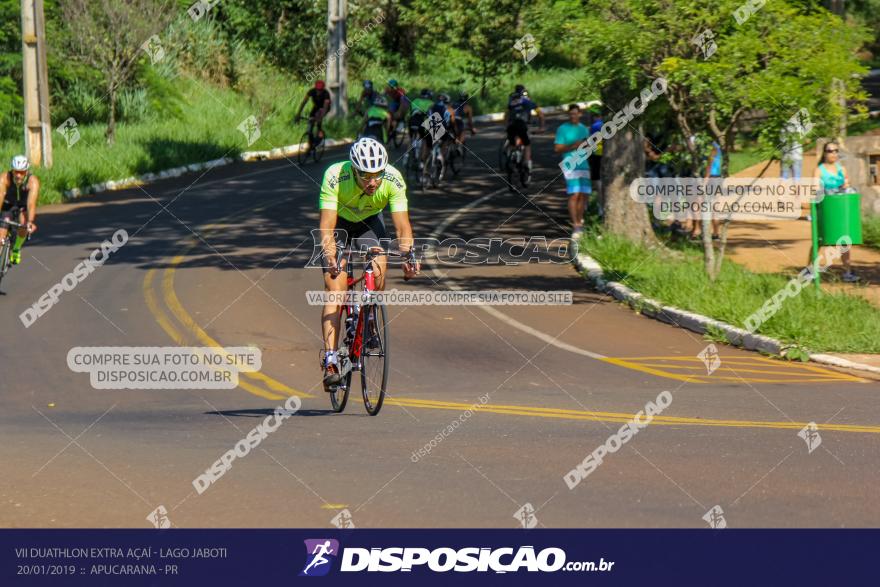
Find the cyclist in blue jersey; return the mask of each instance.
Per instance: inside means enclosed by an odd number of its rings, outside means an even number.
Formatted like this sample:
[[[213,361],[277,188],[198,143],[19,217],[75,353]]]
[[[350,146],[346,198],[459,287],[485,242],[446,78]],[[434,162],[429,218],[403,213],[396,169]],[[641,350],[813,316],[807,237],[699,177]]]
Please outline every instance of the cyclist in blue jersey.
[[[375,99],[378,95],[371,80],[365,80],[363,83],[363,88],[358,103],[358,113],[365,113],[368,108],[374,104]]]
[[[545,132],[545,118],[538,105],[530,99],[524,85],[516,85],[514,93],[510,94],[504,120],[507,128],[507,138],[512,147],[518,139],[524,147],[524,158],[530,173],[532,168],[531,151],[531,143],[528,131],[528,125],[531,119],[531,113],[533,109],[538,115],[540,124],[538,132]]]
[[[450,98],[445,92],[438,95],[436,103],[432,106],[428,113],[430,124],[429,134],[427,141],[429,144],[429,151],[433,145],[435,140],[440,140],[441,155],[444,160],[447,160],[448,149],[454,139],[455,135],[454,129],[455,125],[455,111],[451,104]]]

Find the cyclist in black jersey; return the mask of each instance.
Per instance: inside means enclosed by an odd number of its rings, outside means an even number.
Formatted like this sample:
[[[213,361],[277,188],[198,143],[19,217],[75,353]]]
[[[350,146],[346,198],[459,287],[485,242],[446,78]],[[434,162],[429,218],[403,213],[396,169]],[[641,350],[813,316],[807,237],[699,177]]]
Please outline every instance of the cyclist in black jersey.
[[[306,103],[310,98],[312,101],[312,109],[308,117],[310,120],[314,117],[316,131],[319,138],[324,139],[324,134],[322,128],[322,121],[329,111],[331,103],[331,96],[329,92],[326,88],[323,80],[317,80],[313,88],[308,91],[304,97],[299,107],[296,117],[299,120]]]
[[[21,262],[21,249],[25,242],[28,234],[35,232],[37,228],[34,223],[40,186],[39,180],[30,173],[30,165],[26,156],[19,155],[12,158],[12,169],[0,177],[0,218],[10,220],[24,225],[18,232],[12,248],[10,260],[13,265]],[[0,225],[0,241],[6,238],[8,230],[5,226]]]

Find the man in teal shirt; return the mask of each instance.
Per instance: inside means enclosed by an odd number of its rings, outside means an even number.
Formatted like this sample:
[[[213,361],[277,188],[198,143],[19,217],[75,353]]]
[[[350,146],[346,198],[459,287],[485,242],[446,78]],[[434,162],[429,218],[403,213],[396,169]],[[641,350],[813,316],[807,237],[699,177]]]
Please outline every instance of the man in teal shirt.
[[[590,133],[586,126],[580,122],[581,112],[578,104],[571,104],[568,109],[569,121],[561,125],[556,132],[554,151],[563,155],[563,161],[570,160],[571,164],[566,164],[562,167],[568,196],[568,208],[573,227],[572,240],[578,240],[583,233],[584,215],[587,196],[592,193],[589,163],[585,157],[580,157],[575,152],[578,148],[588,137]]]

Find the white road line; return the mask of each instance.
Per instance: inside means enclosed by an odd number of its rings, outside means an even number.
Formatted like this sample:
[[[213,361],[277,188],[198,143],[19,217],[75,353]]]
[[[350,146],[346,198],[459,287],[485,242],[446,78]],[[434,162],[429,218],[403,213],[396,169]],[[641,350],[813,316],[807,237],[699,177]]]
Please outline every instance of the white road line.
[[[481,309],[499,320],[521,331],[531,335],[543,341],[560,349],[595,359],[605,359],[604,355],[563,342],[548,334],[525,324],[490,306],[477,306]],[[478,206],[495,196],[506,191],[506,186],[489,193],[460,208],[440,223],[428,239],[432,240],[439,238],[446,228],[456,221],[464,214],[473,208]],[[432,266],[431,270],[438,281],[445,277],[437,268]],[[446,286],[453,290],[462,291],[457,285],[447,282]]]

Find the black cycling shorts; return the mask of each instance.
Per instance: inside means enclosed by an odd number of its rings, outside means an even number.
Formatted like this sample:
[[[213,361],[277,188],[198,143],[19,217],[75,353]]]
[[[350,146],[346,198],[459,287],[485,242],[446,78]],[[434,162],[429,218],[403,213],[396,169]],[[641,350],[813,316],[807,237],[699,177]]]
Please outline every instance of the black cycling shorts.
[[[410,136],[413,138],[418,137],[424,140],[428,133],[428,130],[422,126],[427,116],[422,112],[416,112],[411,115],[409,122]]]
[[[367,123],[362,134],[363,137],[369,137],[373,138],[381,143],[385,143],[385,121],[383,120],[370,118]]]
[[[456,132],[456,136],[459,136],[463,134],[465,129],[465,121],[461,118],[455,118],[454,124]]]
[[[507,136],[508,140],[511,144],[515,144],[515,138],[518,137],[521,139],[524,146],[530,146],[530,139],[528,133],[528,124],[524,121],[519,119],[515,119],[507,126]]]
[[[0,217],[4,220],[10,220],[14,222],[18,222],[21,214],[25,214],[26,216],[27,208],[23,207],[5,206],[5,204],[0,212]]]
[[[378,213],[358,222],[353,222],[338,216],[336,225],[337,251],[345,250],[350,247],[355,250],[364,250],[376,246],[383,246],[382,240],[387,242],[388,237],[382,213]],[[323,265],[323,272],[328,272],[326,261]]]

